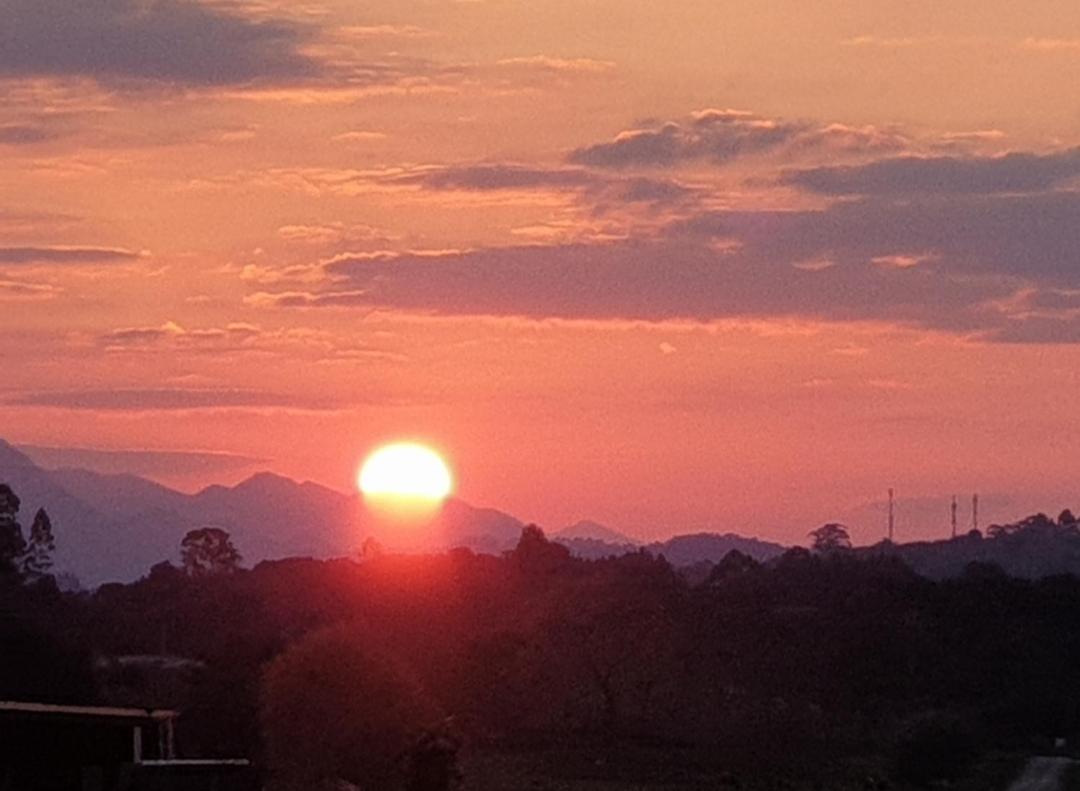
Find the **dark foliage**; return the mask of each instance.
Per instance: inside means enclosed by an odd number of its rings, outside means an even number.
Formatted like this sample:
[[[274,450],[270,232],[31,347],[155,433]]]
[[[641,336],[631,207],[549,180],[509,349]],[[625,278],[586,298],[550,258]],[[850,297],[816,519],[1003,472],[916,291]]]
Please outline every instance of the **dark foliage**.
[[[739,778],[766,774],[824,781],[841,765],[865,762],[914,785],[956,780],[987,749],[1017,749],[1080,732],[1080,581],[1069,575],[1022,581],[985,562],[946,582],[926,579],[888,552],[792,550],[765,565],[733,552],[695,587],[663,560],[644,552],[591,561],[577,559],[530,526],[516,549],[501,558],[459,550],[436,556],[404,556],[372,551],[359,561],[284,560],[226,574],[190,575],[163,563],[134,585],[106,585],[91,595],[74,596],[23,585],[5,592],[7,606],[41,634],[61,635],[103,658],[164,657],[158,671],[108,679],[104,692],[113,703],[168,705],[183,709],[180,747],[202,755],[251,755],[299,783],[379,777],[388,787],[440,788],[456,776],[457,750],[592,750],[597,755],[661,751],[698,770]],[[87,664],[54,643],[26,639],[22,657],[6,655],[3,677],[20,681],[19,695],[42,695],[62,665],[85,681]],[[1069,530],[1068,523],[1035,521],[983,542],[1024,540],[1029,530]],[[597,779],[617,776],[618,766],[602,762],[590,765]],[[296,755],[300,744],[318,745],[298,754],[323,756],[309,764]]]
[[[214,527],[206,527],[186,533],[181,543],[181,557],[183,570],[190,576],[200,576],[216,574],[230,573],[238,569],[242,558],[232,541],[227,531]]]
[[[67,644],[44,628],[21,618],[0,614],[0,700],[33,701],[51,703],[93,703],[97,697],[90,659],[86,653]]]

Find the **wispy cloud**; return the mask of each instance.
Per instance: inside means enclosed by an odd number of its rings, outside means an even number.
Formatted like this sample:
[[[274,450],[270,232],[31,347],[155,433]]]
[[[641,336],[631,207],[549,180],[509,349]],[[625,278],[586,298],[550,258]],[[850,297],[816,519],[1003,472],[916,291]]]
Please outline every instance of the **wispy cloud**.
[[[601,74],[613,71],[618,65],[611,61],[600,60],[588,58],[570,58],[552,57],[544,55],[508,58],[497,61],[498,66],[530,68],[559,73]]]
[[[117,411],[140,412],[206,410],[241,408],[262,408],[319,411],[335,410],[341,407],[340,402],[304,395],[295,395],[243,389],[188,389],[180,388],[148,389],[120,389],[103,390],[59,390],[18,394],[4,399],[4,403],[15,406],[53,408],[67,410],[108,412]]]
[[[739,158],[784,150],[825,149],[864,153],[881,153],[905,149],[910,141],[897,131],[870,126],[856,127],[833,123],[822,123],[766,118],[747,111],[708,109],[693,114],[689,120],[665,123],[624,131],[610,141],[579,148],[570,154],[569,160],[576,164],[605,168],[668,168],[701,161],[723,164]]]
[[[930,194],[982,194],[1040,192],[1060,186],[1080,176],[1080,147],[1046,154],[1019,152],[989,157],[898,157],[856,165],[833,165],[785,172],[783,178],[785,182],[822,194],[833,195],[901,195],[917,193]]]
[[[30,300],[49,299],[63,292],[61,288],[51,284],[31,282],[9,279],[0,274],[0,300]]]
[[[152,477],[157,476],[220,474],[249,468],[265,463],[268,459],[224,452],[180,450],[122,450],[78,447],[59,447],[28,445],[20,445],[19,449],[28,455],[37,465],[52,469],[73,467],[92,470],[108,474],[126,473]]]
[[[57,245],[38,247],[0,247],[0,264],[79,264],[104,263],[135,260],[145,255],[145,253],[120,248],[85,246],[63,246]]]
[[[1044,38],[1030,37],[1025,39],[1020,43],[1020,47],[1024,49],[1040,51],[1059,51],[1080,52],[1080,38]]]
[[[56,137],[55,133],[43,126],[19,124],[0,125],[0,145],[9,145],[16,146],[37,144],[48,141]]]

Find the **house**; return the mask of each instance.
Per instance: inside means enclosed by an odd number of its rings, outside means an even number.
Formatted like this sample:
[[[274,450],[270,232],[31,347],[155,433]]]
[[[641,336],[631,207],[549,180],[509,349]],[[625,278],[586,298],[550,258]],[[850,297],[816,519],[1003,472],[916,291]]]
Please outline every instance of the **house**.
[[[174,727],[178,713],[172,710],[60,705],[26,702],[0,702],[0,788],[24,791],[244,791],[256,789],[253,769],[247,760],[179,760],[175,754]]]

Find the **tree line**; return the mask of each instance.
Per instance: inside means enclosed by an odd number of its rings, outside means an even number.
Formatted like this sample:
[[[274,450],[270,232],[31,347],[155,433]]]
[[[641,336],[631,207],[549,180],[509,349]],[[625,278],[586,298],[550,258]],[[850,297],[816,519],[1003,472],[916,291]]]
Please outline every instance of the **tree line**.
[[[695,586],[661,557],[635,552],[602,560],[583,561],[530,525],[513,551],[497,557],[460,550],[429,556],[394,555],[369,544],[362,556],[330,561],[287,559],[244,569],[228,535],[216,527],[192,532],[182,540],[181,565],[159,564],[138,582],[69,595],[34,584],[7,589],[5,639],[18,632],[27,662],[9,658],[0,676],[0,697],[49,694],[58,700],[180,707],[179,745],[191,755],[256,757],[268,788],[287,790],[351,786],[422,791],[478,787],[494,761],[558,755],[550,771],[607,782],[655,777],[658,785],[694,775],[719,788],[904,788],[963,782],[989,753],[1040,748],[1080,730],[1080,581],[1068,575],[1027,582],[977,563],[956,579],[935,582],[918,576],[896,558],[850,552],[842,524],[817,532],[812,549],[793,549],[767,565],[733,551]]]

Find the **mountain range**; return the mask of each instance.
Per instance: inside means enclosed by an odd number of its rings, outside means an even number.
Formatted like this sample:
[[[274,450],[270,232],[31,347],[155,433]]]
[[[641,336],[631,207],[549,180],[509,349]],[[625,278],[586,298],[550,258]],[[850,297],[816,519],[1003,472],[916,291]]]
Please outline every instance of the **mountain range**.
[[[94,585],[108,581],[128,581],[145,574],[154,563],[177,559],[181,539],[189,530],[205,526],[226,528],[248,563],[291,556],[330,557],[355,554],[370,531],[369,517],[360,499],[311,482],[300,483],[269,473],[260,473],[233,487],[212,486],[190,495],[132,475],[104,474],[83,469],[44,469],[12,445],[0,439],[0,482],[9,484],[21,500],[20,519],[26,527],[37,509],[44,506],[52,520],[57,541],[56,570],[75,575],[83,584]],[[501,551],[516,544],[523,524],[513,517],[491,509],[478,509],[454,498],[446,503],[436,523],[425,532],[430,549],[465,545],[480,551]]]
[[[52,519],[57,542],[55,571],[75,576],[84,586],[137,579],[162,560],[177,561],[181,539],[191,529],[215,525],[228,531],[248,566],[267,559],[291,557],[331,558],[358,554],[366,537],[374,536],[389,548],[410,551],[438,551],[459,546],[496,555],[516,546],[524,522],[496,509],[478,508],[454,497],[447,501],[438,517],[415,532],[380,533],[361,497],[309,482],[300,483],[272,473],[261,472],[232,487],[214,485],[190,495],[133,475],[105,473],[69,467],[45,469],[16,447],[0,439],[0,482],[9,484],[21,500],[20,520],[27,527],[37,509],[44,506]],[[858,551],[896,554],[919,573],[937,579],[962,573],[970,562],[993,563],[1018,576],[1034,577],[1057,573],[1080,573],[1080,533],[1074,528],[1067,530],[1024,531],[1007,539],[986,539],[966,535],[954,540],[868,547]],[[640,551],[664,557],[676,567],[696,567],[699,577],[733,549],[764,563],[784,553],[786,546],[733,534],[699,533],[643,544],[603,524],[584,520],[550,534],[579,557],[594,559]]]
[[[360,497],[310,482],[301,483],[270,473],[259,473],[232,487],[214,485],[190,495],[137,476],[66,467],[46,469],[10,443],[0,439],[0,482],[9,484],[21,500],[20,520],[27,526],[38,508],[44,507],[51,516],[57,540],[56,571],[74,575],[84,585],[137,579],[157,563],[178,558],[180,541],[189,530],[211,525],[227,530],[248,564],[283,557],[337,557],[356,554],[367,536],[382,538]],[[552,538],[568,546],[574,554],[588,558],[606,557],[640,549],[664,555],[677,565],[720,560],[730,549],[739,549],[763,561],[782,553],[784,546],[731,535],[682,536],[643,546],[624,534],[595,522],[583,521],[552,533]],[[516,546],[524,522],[498,510],[475,507],[452,497],[432,524],[392,546],[403,549],[434,550],[458,547],[497,554]]]

